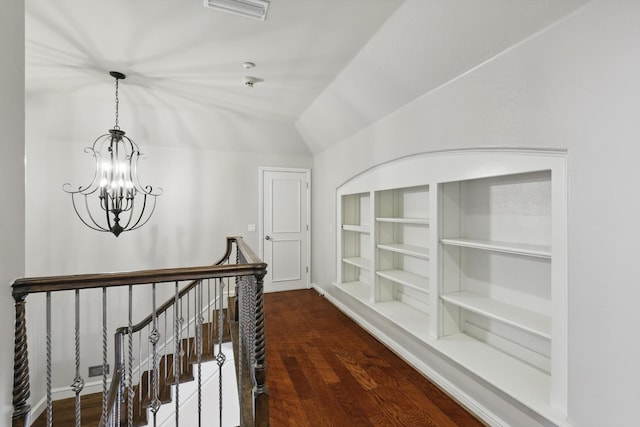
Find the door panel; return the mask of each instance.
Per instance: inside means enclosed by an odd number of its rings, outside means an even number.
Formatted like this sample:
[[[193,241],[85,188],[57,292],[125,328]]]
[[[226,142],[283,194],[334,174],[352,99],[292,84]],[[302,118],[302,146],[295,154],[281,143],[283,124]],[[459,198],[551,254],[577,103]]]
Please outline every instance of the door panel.
[[[288,240],[283,239],[272,241],[272,282],[277,282],[296,281],[302,279],[301,266],[301,244],[300,240]]]
[[[264,260],[268,265],[268,273],[264,280],[266,292],[309,288],[308,263],[308,185],[309,171],[261,168],[262,186],[262,255]]]

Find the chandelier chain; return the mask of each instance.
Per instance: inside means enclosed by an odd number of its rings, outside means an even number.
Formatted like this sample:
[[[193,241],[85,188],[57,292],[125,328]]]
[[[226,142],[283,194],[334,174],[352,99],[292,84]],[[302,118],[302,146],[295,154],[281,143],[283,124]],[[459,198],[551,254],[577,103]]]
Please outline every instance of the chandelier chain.
[[[118,94],[119,80],[117,77],[115,80],[115,124],[114,129],[118,130],[120,129],[118,124],[119,118],[119,96]]]

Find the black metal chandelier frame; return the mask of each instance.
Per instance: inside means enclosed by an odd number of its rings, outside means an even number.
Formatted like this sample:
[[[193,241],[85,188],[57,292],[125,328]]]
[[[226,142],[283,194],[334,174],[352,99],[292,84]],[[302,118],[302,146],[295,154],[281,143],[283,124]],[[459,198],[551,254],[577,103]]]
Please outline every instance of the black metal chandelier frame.
[[[118,124],[119,116],[119,81],[126,78],[125,74],[115,71],[109,73],[115,80],[115,125],[105,134],[98,137],[94,142],[92,147],[85,148],[85,152],[93,156],[96,163],[94,176],[90,184],[73,190],[70,183],[63,184],[63,190],[71,195],[73,207],[77,215],[86,226],[96,231],[113,233],[117,237],[123,232],[138,229],[147,223],[155,210],[156,199],[162,192],[161,188],[154,189],[151,185],[142,186],[138,180],[137,163],[142,155],[136,143],[128,137]],[[91,208],[90,197],[97,193],[99,200],[99,211],[95,208]]]

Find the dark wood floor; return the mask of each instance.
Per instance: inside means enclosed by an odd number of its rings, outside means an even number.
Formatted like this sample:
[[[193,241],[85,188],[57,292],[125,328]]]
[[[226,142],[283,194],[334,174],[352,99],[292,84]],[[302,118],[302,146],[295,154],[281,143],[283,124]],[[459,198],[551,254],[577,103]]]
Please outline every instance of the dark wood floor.
[[[354,426],[479,426],[483,425],[443,392],[390,351],[313,290],[304,290],[269,294],[265,296],[267,339],[267,381],[270,391],[270,423],[272,427],[290,426],[303,427],[333,426],[337,427]]]

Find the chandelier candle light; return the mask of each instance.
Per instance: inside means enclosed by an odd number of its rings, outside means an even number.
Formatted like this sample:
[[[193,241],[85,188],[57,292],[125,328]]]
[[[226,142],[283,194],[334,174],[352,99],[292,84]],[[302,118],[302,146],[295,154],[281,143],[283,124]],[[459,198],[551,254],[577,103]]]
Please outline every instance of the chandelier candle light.
[[[92,154],[96,163],[95,173],[92,182],[88,185],[72,191],[70,183],[63,184],[63,190],[71,195],[73,207],[80,220],[88,227],[97,231],[113,233],[116,237],[125,231],[130,231],[141,227],[149,220],[155,209],[156,197],[162,193],[162,189],[155,190],[150,186],[141,186],[137,176],[137,162],[141,154],[135,142],[125,135],[118,125],[119,100],[118,95],[118,82],[127,76],[112,70],[109,74],[115,79],[115,126],[108,133],[97,138],[91,147],[86,147],[85,152]],[[95,213],[90,207],[89,196],[97,194],[99,201],[99,209],[94,207]]]

